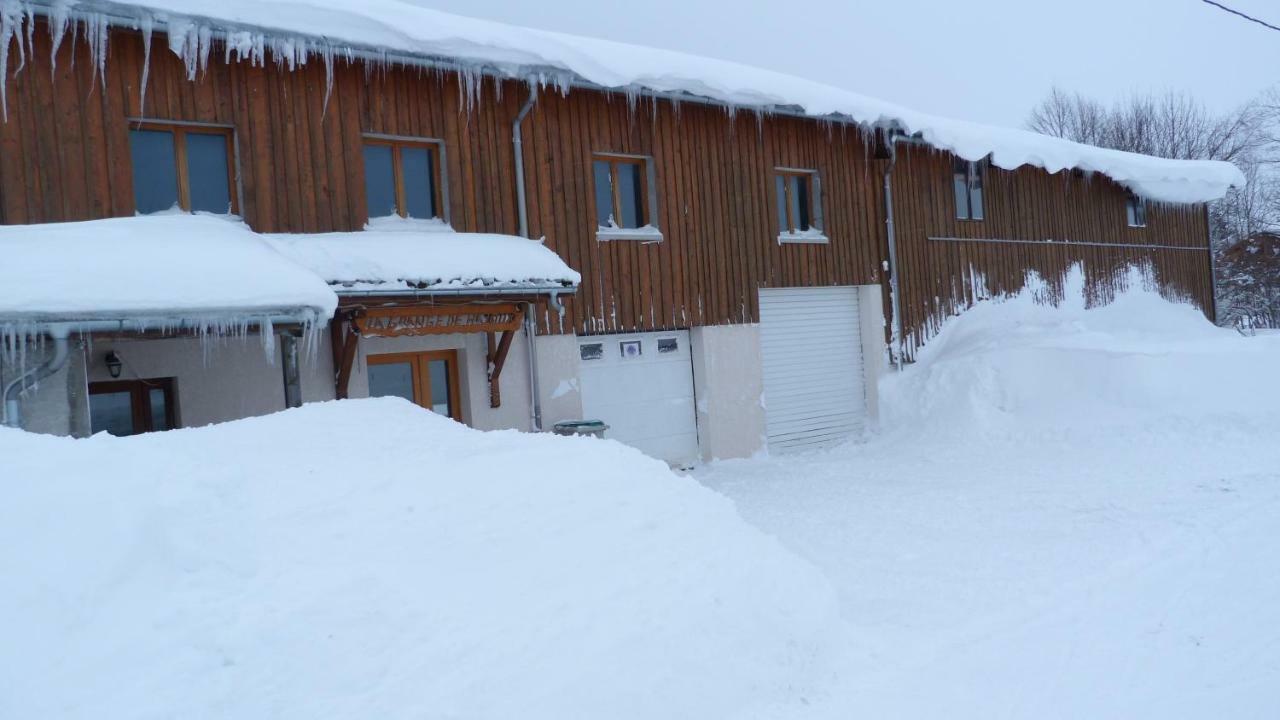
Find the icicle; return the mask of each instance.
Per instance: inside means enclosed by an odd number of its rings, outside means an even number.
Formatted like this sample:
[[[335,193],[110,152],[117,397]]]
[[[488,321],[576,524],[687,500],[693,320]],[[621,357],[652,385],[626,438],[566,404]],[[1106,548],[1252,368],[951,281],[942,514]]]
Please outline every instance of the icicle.
[[[334,81],[334,53],[332,45],[325,43],[321,49],[321,55],[325,70],[325,93],[323,103],[321,120],[325,118],[333,87]]]
[[[48,20],[51,37],[51,77],[56,77],[57,55],[70,23],[69,7],[66,3],[58,2],[50,10]]]
[[[198,33],[198,57],[199,69],[201,73],[205,73],[208,67],[210,54],[212,47],[212,29],[207,26],[200,26]]]
[[[140,87],[140,116],[146,117],[145,105],[146,95],[148,85],[151,54],[153,23],[153,17],[148,13],[144,12],[139,23],[144,45],[144,59]]]
[[[20,9],[12,0],[0,0],[0,114],[7,123],[7,92],[9,47],[11,39],[19,33],[22,20]],[[19,38],[19,47],[22,42]]]
[[[93,63],[91,81],[100,78],[101,86],[105,92],[106,86],[106,61],[109,44],[108,40],[109,24],[107,18],[102,13],[89,13],[84,16],[87,39],[91,58]]]
[[[174,18],[169,21],[168,30],[168,38],[170,50],[182,60],[185,67],[188,80],[195,80],[199,61],[199,35],[195,24],[189,20]]]

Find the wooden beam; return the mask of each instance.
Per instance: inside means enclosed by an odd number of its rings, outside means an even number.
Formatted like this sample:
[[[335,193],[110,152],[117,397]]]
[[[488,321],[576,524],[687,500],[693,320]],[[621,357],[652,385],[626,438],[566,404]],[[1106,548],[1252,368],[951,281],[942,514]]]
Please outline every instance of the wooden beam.
[[[500,383],[500,375],[505,363],[516,330],[508,330],[503,332],[500,339],[495,343],[495,332],[487,332],[488,362],[488,378],[490,386],[490,400],[492,408],[497,408],[501,406]]]
[[[355,323],[356,312],[341,313],[331,322],[331,327],[335,374],[335,398],[346,399],[349,395],[349,383],[360,336],[359,330]]]

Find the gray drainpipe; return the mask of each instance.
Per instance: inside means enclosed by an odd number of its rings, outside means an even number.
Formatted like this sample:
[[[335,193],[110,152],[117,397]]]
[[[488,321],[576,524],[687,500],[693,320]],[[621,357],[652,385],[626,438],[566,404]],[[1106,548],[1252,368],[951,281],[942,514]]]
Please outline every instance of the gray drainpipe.
[[[901,356],[904,341],[901,315],[900,294],[900,267],[897,256],[892,191],[892,173],[896,163],[896,147],[897,135],[892,131],[886,131],[890,158],[883,175],[887,241],[890,278],[891,304],[894,345],[891,349],[895,367],[899,372],[902,368]]]
[[[513,122],[512,129],[519,235],[523,237],[529,237],[529,230],[522,145],[522,123],[529,113],[537,99],[538,89],[535,83],[531,82],[529,95]],[[538,385],[538,376],[535,345],[536,331],[536,322],[533,302],[525,305],[525,319],[524,328],[526,337],[527,361],[529,372],[529,388],[531,408],[531,429],[535,432],[542,432],[542,416]],[[553,294],[552,302],[558,304]]]
[[[21,423],[19,400],[20,393],[31,384],[35,384],[59,371],[65,365],[69,355],[69,330],[64,327],[51,327],[48,332],[53,341],[54,354],[52,358],[20,375],[4,387],[4,425],[20,429]]]

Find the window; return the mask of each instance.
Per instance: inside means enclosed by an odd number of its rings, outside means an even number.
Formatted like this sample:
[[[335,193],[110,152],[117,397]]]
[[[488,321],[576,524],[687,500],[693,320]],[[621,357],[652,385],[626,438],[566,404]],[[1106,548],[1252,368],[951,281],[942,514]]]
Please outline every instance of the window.
[[[1126,208],[1127,222],[1129,226],[1138,228],[1145,227],[1147,223],[1146,216],[1146,208],[1145,201],[1141,198],[1131,192],[1127,197],[1126,202]]]
[[[957,160],[954,166],[954,173],[953,177],[956,206],[956,218],[964,220],[984,220],[983,189],[982,164],[977,162]]]
[[[458,353],[452,350],[417,353],[403,353],[369,356],[367,360],[370,397],[394,396],[403,398],[441,415],[462,421],[458,377]]]
[[[656,202],[651,164],[647,158],[630,156],[596,155],[593,161],[593,177],[598,236],[602,239],[662,239],[654,220],[656,213]]]
[[[364,147],[364,167],[369,218],[397,215],[402,217],[424,219],[445,218],[443,184],[441,180],[441,147],[436,141],[387,139],[376,137],[366,137]]]
[[[778,168],[775,175],[775,198],[778,221],[779,237],[780,242],[825,242],[826,238],[822,233],[821,193],[818,174],[814,171]]]
[[[152,123],[138,123],[130,128],[130,148],[136,209],[138,213],[147,214],[178,208],[182,210],[225,214],[238,212],[233,167],[233,132],[231,128]]]
[[[105,432],[117,436],[126,436],[147,432],[168,430],[176,426],[173,378],[144,380],[127,380],[89,383],[90,428],[92,433]]]

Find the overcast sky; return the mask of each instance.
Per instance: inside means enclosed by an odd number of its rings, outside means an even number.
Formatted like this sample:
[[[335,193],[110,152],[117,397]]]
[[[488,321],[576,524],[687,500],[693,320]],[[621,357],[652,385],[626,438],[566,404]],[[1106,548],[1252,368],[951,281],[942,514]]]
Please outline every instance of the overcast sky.
[[[713,56],[805,76],[934,113],[1003,125],[1021,125],[1030,109],[1052,84],[1110,99],[1136,91],[1185,90],[1217,110],[1233,107],[1280,80],[1280,35],[1194,0],[413,0],[422,5],[454,13]],[[1280,3],[1276,0],[1223,0],[1227,5],[1280,25]]]

